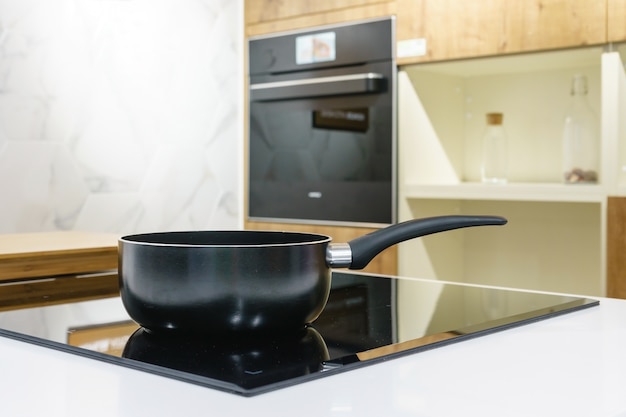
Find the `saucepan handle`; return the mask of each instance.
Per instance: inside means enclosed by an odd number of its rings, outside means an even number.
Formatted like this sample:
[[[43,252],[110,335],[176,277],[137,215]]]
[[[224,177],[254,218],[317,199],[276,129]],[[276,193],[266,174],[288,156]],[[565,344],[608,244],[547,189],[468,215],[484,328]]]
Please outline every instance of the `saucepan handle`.
[[[345,244],[330,244],[327,253],[327,262],[330,267],[347,267],[351,269],[361,269],[367,266],[371,260],[383,250],[398,243],[411,239],[435,233],[468,227],[491,225],[505,225],[508,220],[499,216],[482,216],[449,215],[411,220],[384,228],[354,239]]]

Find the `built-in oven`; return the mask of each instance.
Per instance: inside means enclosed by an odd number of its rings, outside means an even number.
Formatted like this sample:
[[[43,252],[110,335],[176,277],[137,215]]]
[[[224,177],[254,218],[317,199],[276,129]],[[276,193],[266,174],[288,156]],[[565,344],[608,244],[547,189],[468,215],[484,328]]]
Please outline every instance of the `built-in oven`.
[[[363,225],[379,225],[396,223],[396,66],[394,56],[394,17],[385,18],[253,38],[249,40],[249,94],[248,219],[260,221]]]

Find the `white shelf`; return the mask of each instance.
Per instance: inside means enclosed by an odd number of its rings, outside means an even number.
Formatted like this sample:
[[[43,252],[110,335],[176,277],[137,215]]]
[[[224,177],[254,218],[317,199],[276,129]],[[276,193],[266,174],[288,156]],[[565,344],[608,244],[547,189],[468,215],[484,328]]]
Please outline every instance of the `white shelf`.
[[[404,67],[398,77],[399,200],[398,205],[399,220],[447,214],[498,214],[510,220],[505,228],[480,228],[449,233],[408,241],[398,247],[400,275],[539,290],[603,296],[606,292],[606,259],[607,201],[610,196],[626,196],[626,77],[622,56],[593,47],[536,54],[529,54]],[[570,81],[578,73],[586,75],[589,82],[589,101],[601,119],[601,164],[598,185],[561,184],[561,141],[563,113],[568,106]],[[509,183],[504,185],[480,183],[481,148],[486,112],[503,111],[509,144],[508,173]]]
[[[404,184],[401,194],[408,199],[439,199],[474,200],[521,201],[562,202],[603,203],[606,199],[607,193],[605,187],[598,185],[582,185],[576,184],[570,185],[555,183],[511,183],[503,185],[496,185],[473,182],[430,185],[418,184]]]

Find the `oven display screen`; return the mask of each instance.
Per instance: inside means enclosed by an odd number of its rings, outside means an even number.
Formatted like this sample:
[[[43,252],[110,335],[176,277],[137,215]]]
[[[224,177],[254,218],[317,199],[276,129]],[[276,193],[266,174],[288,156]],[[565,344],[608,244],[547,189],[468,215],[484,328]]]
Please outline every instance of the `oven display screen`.
[[[331,61],[335,61],[336,57],[336,36],[335,32],[324,32],[315,34],[299,36],[295,38],[296,44],[296,64],[300,65]]]
[[[359,132],[367,132],[369,124],[369,108],[356,108],[354,109],[335,109],[317,110],[313,112],[313,127],[322,129],[341,130]]]

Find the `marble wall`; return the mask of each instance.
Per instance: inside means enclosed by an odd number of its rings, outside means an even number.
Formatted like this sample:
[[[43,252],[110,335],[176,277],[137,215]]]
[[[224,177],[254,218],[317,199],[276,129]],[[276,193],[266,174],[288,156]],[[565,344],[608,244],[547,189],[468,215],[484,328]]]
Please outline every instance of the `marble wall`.
[[[120,233],[165,230],[238,228],[242,223],[242,73],[242,0],[0,0],[0,234],[60,230],[82,230]]]

